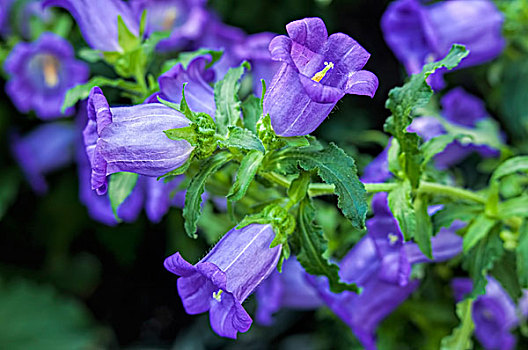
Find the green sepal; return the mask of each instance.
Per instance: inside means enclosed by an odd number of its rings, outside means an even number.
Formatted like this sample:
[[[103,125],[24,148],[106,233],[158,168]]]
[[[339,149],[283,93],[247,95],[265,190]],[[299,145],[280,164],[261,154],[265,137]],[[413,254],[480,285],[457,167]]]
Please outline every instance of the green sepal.
[[[413,75],[408,82],[401,87],[394,88],[390,91],[386,106],[392,113],[385,123],[384,129],[391,134],[398,140],[400,147],[400,155],[399,159],[401,166],[410,182],[413,189],[418,187],[421,175],[421,166],[423,159],[419,149],[420,139],[417,134],[407,132],[407,128],[412,123],[412,118],[411,114],[416,107],[426,106],[434,92],[426,82],[427,77],[438,69],[442,67],[449,69],[456,67],[463,58],[469,53],[464,46],[455,44],[444,59],[425,65],[421,73]]]
[[[282,137],[281,140],[283,140],[287,146],[292,147],[306,147],[310,145],[310,142],[306,136],[297,136],[293,137]]]
[[[290,186],[288,189],[287,194],[291,202],[295,204],[300,202],[304,198],[305,198],[308,192],[310,181],[311,183],[311,176],[309,172],[302,171],[296,179],[292,181]]]
[[[263,113],[261,102],[261,100],[255,96],[251,94],[242,102],[243,122],[244,127],[249,130],[254,134],[257,135],[257,125],[256,127],[258,121],[261,117]]]
[[[134,173],[124,172],[120,172],[110,175],[108,186],[108,195],[113,213],[117,221],[120,222],[121,220],[118,215],[117,211],[120,205],[126,200],[133,190],[136,185],[138,177],[138,174]]]
[[[194,152],[192,152],[189,157],[187,161],[184,164],[177,168],[161,176],[157,177],[157,181],[163,178],[168,178],[173,176],[177,176],[183,174],[187,171],[191,164],[194,156]]]
[[[195,130],[195,127],[191,126],[187,126],[187,127],[178,128],[166,130],[163,131],[169,139],[174,140],[185,140],[189,142],[192,146],[196,147],[197,145],[197,134]]]
[[[306,272],[313,275],[326,276],[328,279],[330,290],[335,293],[340,293],[346,290],[358,293],[361,291],[356,284],[349,284],[340,280],[339,271],[339,267],[326,258],[327,246],[328,243],[321,228],[314,223],[315,217],[315,211],[311,201],[307,196],[300,202],[298,214],[297,228],[295,235],[299,244],[300,248],[297,254],[297,259],[304,268]]]
[[[127,27],[121,15],[118,15],[117,22],[118,20],[118,42],[121,48],[126,52],[134,50],[141,44],[141,39],[137,36],[132,33]]]
[[[262,162],[264,156],[262,152],[256,151],[249,151],[244,157],[241,162],[239,169],[238,169],[235,181],[233,185],[230,189],[227,198],[230,201],[237,201],[243,198],[254,178]]]
[[[215,115],[218,134],[226,135],[229,126],[235,126],[240,119],[241,109],[241,103],[238,94],[240,87],[240,81],[242,76],[246,70],[250,70],[251,66],[246,60],[238,67],[229,69],[229,70],[221,81],[216,82],[214,89],[214,95],[216,107],[216,111]]]
[[[415,236],[416,225],[417,226],[415,209],[411,199],[411,186],[409,181],[400,182],[400,185],[388,193],[388,204],[393,214],[397,221],[406,241],[408,241]]]
[[[218,140],[218,145],[222,148],[233,148],[231,147],[247,150],[255,150],[264,153],[265,149],[262,143],[250,130],[241,128],[237,126],[228,126],[228,133],[226,137]]]
[[[440,350],[468,350],[473,349],[472,335],[475,327],[472,317],[472,311],[473,299],[465,299],[465,300],[458,302],[456,306],[456,313],[461,323],[455,328],[449,336],[444,337],[441,341]]]
[[[282,147],[283,143],[280,137],[277,136],[274,131],[271,124],[271,120],[269,114],[261,116],[256,125],[257,135],[263,144],[266,150],[268,151]]]
[[[198,172],[192,178],[187,189],[183,211],[183,216],[185,221],[184,226],[187,235],[192,238],[197,238],[197,223],[201,215],[201,211],[202,195],[205,189],[205,184],[210,175],[214,173],[231,160],[233,156],[226,152],[220,152],[202,163]]]

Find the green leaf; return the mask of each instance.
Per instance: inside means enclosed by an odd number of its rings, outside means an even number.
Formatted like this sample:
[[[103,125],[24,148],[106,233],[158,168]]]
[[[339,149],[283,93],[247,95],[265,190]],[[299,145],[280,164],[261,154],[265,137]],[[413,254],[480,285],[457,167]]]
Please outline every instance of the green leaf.
[[[225,139],[218,141],[218,145],[223,148],[229,148],[231,147],[248,150],[255,150],[264,153],[265,149],[261,141],[249,130],[245,129],[235,126],[228,126],[228,134]]]
[[[481,214],[470,224],[464,237],[463,244],[463,251],[468,252],[472,248],[482,239],[486,236],[495,225],[496,221],[488,217],[484,214]]]
[[[528,288],[528,221],[524,220],[519,231],[519,241],[518,245],[516,249],[516,253],[517,271],[519,283],[522,288]]]
[[[407,241],[415,236],[416,226],[416,214],[411,199],[411,187],[409,181],[401,182],[401,185],[392,190],[388,195],[388,203],[391,210],[398,223],[406,241]]]
[[[492,176],[492,181],[497,181],[501,178],[505,176],[519,172],[528,172],[528,156],[518,156],[509,159],[502,163],[494,172]]]
[[[257,133],[256,125],[258,121],[261,117],[263,113],[260,99],[255,96],[251,94],[246,98],[242,104],[243,118],[243,123],[244,127],[252,132],[256,135]]]
[[[205,48],[201,48],[197,50],[190,52],[184,52],[180,53],[177,59],[166,61],[163,65],[162,72],[165,72],[169,70],[177,64],[182,64],[183,69],[187,69],[190,62],[197,57],[202,56],[209,55],[212,59],[206,64],[205,68],[207,69],[213,66],[216,62],[220,60],[223,54],[222,50],[217,51]]]
[[[92,78],[85,84],[78,85],[67,91],[61,110],[62,113],[64,113],[66,109],[75,105],[78,101],[86,99],[89,95],[92,88],[96,86],[102,87],[104,86],[113,87],[117,87],[132,93],[137,93],[137,87],[134,83],[120,79],[112,79],[100,76],[97,76]]]
[[[76,349],[96,349],[105,348],[101,341],[99,330],[94,327],[93,320],[87,309],[78,301],[60,294],[49,285],[42,285],[20,279],[7,282],[0,280],[0,322],[2,326],[0,330],[0,343],[4,349],[16,350],[35,349],[65,350]]]
[[[411,124],[412,120],[411,114],[415,108],[425,106],[433,95],[433,91],[426,81],[427,77],[437,69],[443,67],[450,69],[456,67],[461,60],[470,53],[463,46],[455,44],[445,58],[437,62],[433,62],[424,66],[421,73],[413,75],[407,83],[402,87],[393,88],[389,93],[389,97],[386,103],[386,107],[393,113],[387,120],[383,129],[391,134],[398,140],[400,147],[400,154],[399,161],[411,183],[412,188],[417,188],[421,174],[421,170],[422,156],[419,151],[419,145],[420,139],[416,133],[407,133],[407,127]]]
[[[435,230],[436,231],[443,227],[448,227],[452,225],[453,221],[458,220],[468,223],[474,219],[478,215],[483,211],[483,207],[479,206],[461,203],[450,203],[445,205],[444,204],[444,208],[440,210],[433,215],[433,219]]]
[[[300,246],[300,250],[297,255],[297,259],[308,273],[314,275],[322,275],[328,278],[330,289],[335,293],[339,293],[347,290],[355,292],[359,292],[359,288],[354,284],[347,284],[341,281],[339,275],[339,270],[338,266],[330,262],[324,257],[327,250],[327,242],[321,228],[314,223],[315,211],[310,199],[307,197],[300,203],[297,229],[294,234],[297,236]]]
[[[281,140],[285,142],[289,147],[306,147],[310,145],[310,142],[306,136],[297,136],[295,137],[282,137]]]
[[[137,48],[141,43],[141,39],[137,36],[132,33],[127,27],[121,15],[118,15],[118,42],[121,48],[126,52],[131,51]],[[103,10],[105,9],[100,9]]]
[[[201,215],[201,211],[202,195],[205,189],[205,184],[209,176],[211,175],[232,159],[232,155],[226,152],[221,152],[203,162],[197,174],[192,178],[187,190],[183,212],[183,216],[185,220],[185,224],[184,225],[187,235],[192,238],[197,238],[196,232],[197,230],[197,222]]]
[[[289,198],[292,203],[299,203],[302,199],[306,197],[311,179],[310,172],[302,172],[296,179],[292,181],[290,186],[287,192]]]
[[[433,157],[437,154],[441,152],[451,143],[458,137],[452,134],[443,134],[433,138],[421,145],[420,150],[423,154],[423,158],[422,165],[429,163]]]
[[[242,199],[253,180],[255,176],[264,157],[263,153],[258,151],[249,151],[246,155],[242,160],[239,168],[237,172],[236,179],[227,196],[227,199],[231,201],[237,201]]]
[[[487,282],[487,276],[489,271],[493,268],[495,261],[501,258],[504,253],[503,243],[498,234],[498,230],[494,230],[478,242],[468,253],[464,255],[462,267],[468,271],[473,281],[473,290],[469,297],[476,297],[485,293],[485,289]]]
[[[528,195],[521,195],[523,196],[516,197],[499,203],[498,209],[498,213],[501,218],[509,218],[515,216],[524,217],[528,217]]]
[[[473,300],[467,299],[456,304],[456,312],[460,322],[459,326],[454,329],[450,335],[442,338],[440,350],[468,350],[473,349],[472,335],[475,327],[472,318],[472,306]]]
[[[108,186],[108,196],[110,200],[111,206],[116,220],[121,221],[118,216],[117,211],[119,207],[126,199],[130,194],[134,188],[136,184],[138,178],[138,174],[134,173],[124,172],[119,172],[111,175]]]
[[[245,71],[250,69],[249,63],[245,61],[238,67],[229,69],[224,78],[216,83],[214,87],[214,94],[216,106],[216,110],[215,117],[218,130],[221,135],[225,135],[228,130],[228,126],[235,126],[240,119],[241,109],[241,103],[239,99],[238,94],[240,87],[240,80]]]
[[[414,202],[415,213],[416,217],[416,228],[414,238],[420,249],[428,258],[433,259],[431,242],[431,238],[433,233],[431,218],[428,213],[427,209],[429,204],[428,197],[420,193],[416,198]]]
[[[440,119],[441,122],[448,134],[456,136],[459,142],[463,145],[471,144],[476,145],[485,145],[495,149],[501,149],[505,147],[500,136],[501,134],[499,124],[495,121],[491,119],[485,119],[477,122],[474,127],[466,127],[446,121],[445,119]]]
[[[357,176],[357,169],[353,158],[347,155],[344,151],[331,142],[328,147],[320,151],[313,151],[300,149],[290,152],[291,159],[298,162],[302,169],[307,171],[316,170],[321,179],[328,184],[333,184],[338,198],[338,206],[346,218],[349,219],[353,226],[359,229],[363,229],[368,206],[366,202],[366,193],[363,185]]]

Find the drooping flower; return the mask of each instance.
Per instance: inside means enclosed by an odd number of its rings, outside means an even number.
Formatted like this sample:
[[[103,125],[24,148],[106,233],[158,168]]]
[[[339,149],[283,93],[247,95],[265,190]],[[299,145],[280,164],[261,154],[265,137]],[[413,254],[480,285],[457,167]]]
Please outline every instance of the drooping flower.
[[[308,283],[305,277],[306,273],[295,257],[291,257],[283,263],[282,272],[274,271],[259,287],[256,292],[258,307],[256,313],[256,318],[259,323],[265,325],[270,325],[272,322],[272,314],[283,308],[288,308],[300,310],[308,310],[318,308],[323,304],[317,292],[312,285]]]
[[[206,0],[132,0],[131,5],[137,18],[141,17],[143,10],[147,11],[146,35],[159,31],[171,31],[169,38],[163,40],[158,44],[157,48],[161,50],[173,50],[180,49],[190,41],[199,38],[210,16],[205,7]]]
[[[214,118],[216,108],[213,89],[210,84],[214,80],[215,76],[214,70],[210,68],[206,68],[207,64],[211,62],[212,58],[208,55],[195,57],[185,69],[181,63],[176,65],[160,76],[158,80],[160,88],[160,92],[149,98],[146,102],[158,102],[157,97],[158,96],[165,100],[176,103],[181,103],[183,86],[186,82],[185,93],[186,101],[190,108],[194,112],[202,112],[207,114]]]
[[[67,165],[73,161],[74,143],[76,135],[74,126],[68,123],[54,122],[55,123],[42,124],[28,134],[22,137],[14,134],[12,142],[12,151],[14,157],[20,166],[29,183],[35,192],[39,194],[44,194],[48,187],[44,175]]]
[[[510,297],[498,282],[493,277],[488,277],[485,294],[480,296],[473,302],[472,309],[472,317],[475,324],[475,336],[486,350],[507,350],[514,349],[516,341],[511,331],[518,323],[515,305]],[[457,301],[462,300],[464,296],[472,291],[473,285],[471,279],[465,278],[456,278],[452,280],[452,287]]]
[[[121,16],[125,24],[132,34],[139,36],[139,19],[137,19],[129,4],[119,0],[44,0],[43,7],[50,7],[52,6],[61,7],[69,11],[77,23],[86,42],[94,49],[109,52],[123,52],[118,41],[118,16]]]
[[[112,226],[116,225],[117,221],[113,213],[108,195],[99,195],[92,190],[91,181],[91,175],[92,171],[90,162],[84,145],[82,131],[87,121],[86,103],[84,100],[76,117],[76,121],[77,125],[75,137],[76,141],[76,156],[79,186],[79,197],[80,201],[87,209],[88,213],[92,219],[107,225]],[[117,210],[118,217],[125,222],[131,222],[135,221],[140,213],[143,206],[144,196],[141,186],[136,185],[132,192],[119,207]]]
[[[240,229],[232,228],[201,261],[193,266],[182,258],[178,252],[166,259],[164,265],[167,270],[181,277],[177,281],[178,291],[187,314],[197,314],[209,311],[211,328],[218,334],[225,337],[236,338],[238,332],[246,332],[253,321],[242,306],[243,302],[263,280],[267,278],[275,268],[281,253],[281,246],[268,248],[275,236],[271,225],[252,224]]]
[[[274,38],[269,47],[272,59],[283,63],[275,75],[264,97],[264,113],[270,113],[272,125],[276,133],[281,136],[296,136],[309,134],[317,128],[329,114],[337,102],[346,94],[366,95],[372,97],[378,86],[378,78],[372,73],[362,69],[371,55],[349,36],[342,33],[336,33],[328,36],[324,22],[319,18],[306,18],[289,23],[286,27],[289,37],[282,35]]]
[[[455,234],[454,230],[461,227],[459,223],[447,229],[443,228],[431,241],[434,260],[429,259],[423,254],[415,243],[403,242],[403,237],[396,221],[392,215],[388,207],[385,193],[379,193],[373,201],[374,218],[367,220],[368,232],[340,262],[340,276],[343,281],[357,284],[363,288],[361,294],[346,291],[339,294],[331,293],[326,278],[319,278],[307,275],[308,280],[316,287],[321,297],[329,308],[345,322],[368,350],[376,349],[375,332],[379,323],[402,303],[419,286],[419,281],[410,279],[411,268],[413,264],[422,263],[444,261],[462,252],[462,238]]]
[[[43,33],[36,42],[30,43],[22,42],[16,45],[5,61],[4,67],[6,72],[10,77],[6,85],[6,91],[19,111],[26,114],[33,109],[38,117],[45,120],[61,117],[61,109],[66,92],[71,88],[86,81],[89,73],[88,67],[82,62],[75,59],[73,48],[67,41],[52,33]],[[72,114],[74,108],[69,108],[64,115]]]
[[[187,126],[189,121],[179,112],[159,103],[144,104],[127,107],[118,107],[110,108],[106,99],[99,87],[93,87],[88,100],[88,122],[83,132],[86,149],[92,168],[92,188],[96,190],[99,195],[107,192],[107,175],[118,172],[131,172],[149,176],[160,176],[183,165],[187,160],[193,148],[186,140],[172,141],[162,131]]]
[[[441,100],[442,111],[442,115],[447,122],[453,125],[469,128],[474,128],[481,121],[490,120],[483,101],[459,88],[455,88],[447,93]],[[472,140],[463,142],[456,140],[450,144],[440,153],[435,156],[435,164],[439,169],[444,169],[458,163],[473,152],[478,152],[481,156],[486,158],[499,156],[500,151],[487,145],[479,144]],[[432,138],[446,133],[446,129],[441,120],[434,117],[426,116],[415,118],[407,131],[415,132],[426,141]],[[493,136],[501,143],[502,136],[499,133]]]
[[[499,55],[504,47],[505,41],[501,34],[503,16],[490,0],[475,0],[470,2],[463,0],[442,1],[429,5],[422,4],[417,0],[399,0],[391,3],[382,17],[381,26],[387,43],[397,57],[404,65],[409,74],[415,74],[420,72],[424,64],[445,57],[453,43],[464,44],[470,52],[467,58],[462,61],[459,67],[467,67],[483,63],[492,59]],[[441,89],[444,85],[440,70],[431,76],[430,82],[435,89]]]

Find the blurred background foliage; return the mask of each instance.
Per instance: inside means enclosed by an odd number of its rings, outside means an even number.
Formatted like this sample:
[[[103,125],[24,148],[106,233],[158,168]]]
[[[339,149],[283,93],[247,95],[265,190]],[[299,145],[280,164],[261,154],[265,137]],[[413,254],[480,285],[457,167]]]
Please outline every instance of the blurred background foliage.
[[[160,224],[151,224],[143,214],[135,223],[109,227],[92,221],[78,199],[78,181],[75,165],[49,175],[50,192],[40,198],[28,186],[10,154],[10,133],[14,130],[27,131],[40,123],[36,118],[19,114],[4,93],[0,101],[0,349],[86,349],[109,348],[154,349],[361,349],[360,345],[344,323],[325,308],[312,312],[280,311],[272,328],[255,325],[236,342],[218,337],[209,328],[207,315],[189,316],[184,312],[175,287],[175,278],[162,267],[164,258],[178,249],[190,261],[198,261],[230,223],[206,214],[201,220],[205,234],[195,241],[184,235],[180,209],[173,208]],[[389,114],[384,105],[389,89],[403,83],[405,73],[383,40],[379,22],[389,1],[351,0],[211,0],[209,4],[227,24],[237,26],[249,33],[268,31],[283,34],[286,23],[299,18],[317,16],[325,21],[329,32],[348,33],[372,54],[366,68],[379,76],[380,86],[373,100],[355,95],[344,98],[317,132],[317,136],[327,141],[333,141],[354,155],[361,169],[385,146],[388,139],[381,131],[383,122]],[[525,0],[496,1],[506,15],[505,34],[510,41],[506,51],[498,60],[486,65],[449,74],[446,79],[453,85],[460,85],[485,100],[492,115],[497,117],[513,146],[528,151],[528,4]],[[427,276],[418,291],[383,323],[379,332],[381,349],[436,349],[440,341],[457,323],[448,281],[456,271],[447,263],[419,268],[413,272]],[[332,241],[347,243],[329,247],[336,257],[342,256],[362,235],[322,206],[318,210],[320,221]],[[475,163],[470,159],[457,170],[473,184],[478,184],[486,176],[475,172]],[[91,64],[92,72],[110,73],[102,63]],[[249,312],[255,309],[255,300],[251,297],[246,304]],[[85,45],[78,33],[76,47]],[[528,347],[520,341],[519,349]],[[206,207],[205,212],[211,212],[213,207]]]

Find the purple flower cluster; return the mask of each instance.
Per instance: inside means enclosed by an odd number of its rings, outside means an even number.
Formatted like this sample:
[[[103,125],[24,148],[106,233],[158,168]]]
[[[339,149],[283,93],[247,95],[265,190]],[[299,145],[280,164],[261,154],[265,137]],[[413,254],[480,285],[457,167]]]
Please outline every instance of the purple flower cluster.
[[[398,0],[391,3],[382,17],[381,26],[387,43],[397,57],[404,65],[409,74],[415,74],[420,72],[424,64],[434,61],[445,56],[454,43],[465,45],[470,52],[468,57],[462,61],[459,67],[468,67],[486,62],[498,56],[504,48],[505,42],[501,34],[503,17],[491,0],[475,0],[471,1],[459,0],[441,1],[427,6],[418,0]],[[435,89],[443,88],[442,70],[430,76],[430,82]]]

